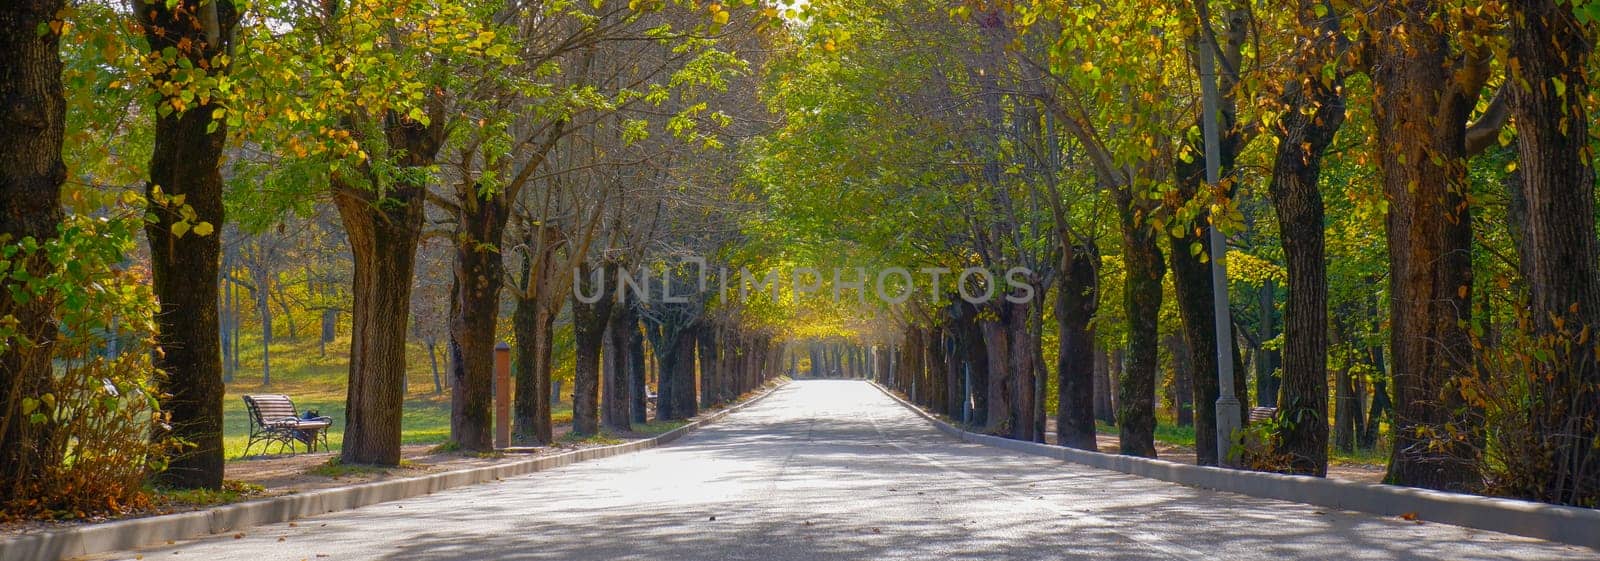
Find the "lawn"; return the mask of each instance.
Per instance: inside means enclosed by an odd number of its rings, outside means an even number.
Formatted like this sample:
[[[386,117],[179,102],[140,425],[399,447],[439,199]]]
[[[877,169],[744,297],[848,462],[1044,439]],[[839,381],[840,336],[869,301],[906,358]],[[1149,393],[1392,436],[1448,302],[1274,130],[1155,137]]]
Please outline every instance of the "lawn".
[[[1159,417],[1154,436],[1157,442],[1193,449],[1195,444],[1195,432],[1193,426],[1178,426],[1166,417]],[[1330,449],[1329,459],[1331,464],[1386,465],[1389,453],[1384,445],[1374,449],[1346,452]],[[1099,434],[1114,435],[1120,434],[1116,427],[1097,420],[1096,429]]]
[[[240,368],[233,382],[228,384],[224,403],[225,455],[230,460],[241,459],[248,437],[248,417],[241,395],[262,393],[281,393],[291,396],[299,412],[314,411],[335,419],[327,439],[334,450],[341,448],[345,418],[345,392],[348,374],[347,350],[349,337],[342,336],[328,345],[325,357],[315,337],[302,337],[295,341],[282,341],[271,345],[272,380],[269,385],[262,385],[259,339],[244,338],[241,350]],[[424,346],[413,344],[408,347],[407,391],[402,420],[402,444],[443,444],[448,439],[450,407],[449,387],[443,388],[443,393],[435,394],[429,361]],[[570,423],[571,411],[568,403],[557,407],[552,416],[556,423]],[[251,453],[259,454],[259,446]]]

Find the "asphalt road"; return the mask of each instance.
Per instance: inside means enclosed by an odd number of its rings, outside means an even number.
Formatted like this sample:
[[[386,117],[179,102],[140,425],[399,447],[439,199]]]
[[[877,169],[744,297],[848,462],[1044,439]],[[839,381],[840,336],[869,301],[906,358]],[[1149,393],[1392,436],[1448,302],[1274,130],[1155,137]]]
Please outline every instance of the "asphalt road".
[[[863,381],[798,381],[755,404],[666,447],[407,500],[246,530],[241,538],[228,535],[94,559],[299,560],[303,559],[506,560],[1106,559],[1345,559],[1534,560],[1600,559],[1600,552],[1506,535],[1201,490],[950,440]]]

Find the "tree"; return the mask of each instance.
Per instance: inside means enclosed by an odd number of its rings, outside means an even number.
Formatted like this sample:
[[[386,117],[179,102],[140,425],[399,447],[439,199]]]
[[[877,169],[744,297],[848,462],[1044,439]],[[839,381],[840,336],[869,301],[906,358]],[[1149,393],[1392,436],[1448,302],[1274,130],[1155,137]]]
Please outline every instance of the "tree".
[[[224,219],[221,161],[230,123],[224,116],[230,109],[221,102],[236,32],[242,13],[232,0],[186,0],[150,3],[136,0],[132,6],[155,60],[151,88],[160,92],[155,111],[155,140],[150,162],[146,195],[152,220],[147,227],[155,292],[160,302],[157,366],[162,372],[163,409],[168,415],[171,435],[193,445],[172,457],[160,479],[169,485],[188,488],[220,488],[223,479],[222,416],[223,392],[218,311],[220,237],[212,232]]]
[[[434,181],[435,165],[454,119],[464,119],[451,94],[464,88],[468,77],[504,64],[503,46],[475,15],[479,6],[425,2],[381,3],[358,1],[345,4],[330,2],[309,8],[294,3],[275,16],[293,26],[267,45],[260,58],[273,61],[253,77],[273,86],[260,88],[272,135],[269,144],[295,156],[276,172],[301,179],[289,184],[329,194],[341,218],[353,259],[350,362],[345,439],[340,458],[347,463],[395,465],[399,462],[406,336],[417,247],[422,235],[427,187]]]
[[[1580,3],[1534,0],[1514,3],[1508,53],[1509,109],[1517,125],[1516,139],[1521,196],[1526,203],[1524,234],[1528,248],[1521,265],[1530,292],[1532,331],[1558,352],[1532,375],[1536,385],[1529,408],[1534,435],[1542,445],[1538,453],[1548,458],[1538,473],[1526,475],[1543,487],[1519,491],[1551,502],[1595,506],[1600,497],[1600,371],[1595,331],[1600,329],[1600,249],[1595,230],[1595,175],[1590,135],[1590,115],[1584,104],[1590,90],[1587,63],[1594,38],[1576,12]]]
[[[1058,357],[1058,379],[1059,396],[1057,420],[1058,445],[1098,451],[1094,414],[1095,350],[1090,322],[1098,306],[1097,271],[1099,256],[1097,247],[1091,244],[1074,246],[1063,254],[1063,279],[1058,291],[1056,314],[1061,342]]]
[[[1328,426],[1328,351],[1327,278],[1324,232],[1324,210],[1319,183],[1323,155],[1344,120],[1343,71],[1338,69],[1330,75],[1321,70],[1337,61],[1343,46],[1338,17],[1332,5],[1314,0],[1299,0],[1295,7],[1297,30],[1290,77],[1281,96],[1282,112],[1274,131],[1279,140],[1268,191],[1277,215],[1288,272],[1288,298],[1285,315],[1285,343],[1283,357],[1282,399],[1278,401],[1279,439],[1278,452],[1291,458],[1289,470],[1295,473],[1325,476],[1327,468]]]
[[[0,52],[8,53],[0,63],[0,110],[0,254],[9,264],[0,268],[0,293],[30,295],[20,301],[14,296],[0,298],[0,404],[0,503],[9,503],[24,486],[33,485],[52,459],[39,454],[36,444],[45,438],[46,424],[33,422],[23,402],[51,392],[51,344],[57,335],[53,315],[54,299],[38,292],[48,289],[27,280],[47,278],[55,265],[39,247],[56,238],[62,218],[61,190],[68,173],[62,154],[67,109],[63,93],[60,42],[62,21],[56,18],[64,3],[59,0],[29,0],[8,3],[0,8]]]
[[[1391,340],[1395,414],[1393,451],[1386,479],[1390,483],[1446,490],[1470,490],[1478,486],[1476,443],[1482,420],[1463,401],[1458,387],[1470,374],[1472,348],[1467,330],[1472,310],[1471,224],[1468,202],[1466,125],[1489,75],[1489,45],[1471,33],[1475,22],[1457,20],[1442,3],[1431,0],[1395,0],[1380,3],[1372,20],[1376,32],[1371,45],[1378,166],[1389,203],[1388,218]]]

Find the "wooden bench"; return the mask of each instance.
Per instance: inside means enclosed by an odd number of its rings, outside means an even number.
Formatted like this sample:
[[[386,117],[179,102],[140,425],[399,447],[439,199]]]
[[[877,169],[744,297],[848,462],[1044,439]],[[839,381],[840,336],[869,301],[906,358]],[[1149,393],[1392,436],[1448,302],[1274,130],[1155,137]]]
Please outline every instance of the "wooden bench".
[[[1247,424],[1252,424],[1272,419],[1276,414],[1278,408],[1272,407],[1255,407],[1250,410]]]
[[[251,449],[259,442],[262,446],[260,452],[266,455],[275,443],[280,454],[286,449],[294,454],[296,441],[305,445],[307,452],[315,451],[320,441],[323,450],[328,450],[327,429],[333,421],[330,417],[322,416],[303,418],[298,414],[292,401],[288,396],[280,394],[243,395],[249,416],[250,433],[243,455],[248,456]]]

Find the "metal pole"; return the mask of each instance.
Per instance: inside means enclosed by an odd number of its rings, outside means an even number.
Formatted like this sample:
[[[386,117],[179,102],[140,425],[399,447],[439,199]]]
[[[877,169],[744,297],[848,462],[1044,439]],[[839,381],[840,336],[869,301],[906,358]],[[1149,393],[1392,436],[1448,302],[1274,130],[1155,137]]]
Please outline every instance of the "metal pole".
[[[1217,365],[1219,386],[1219,397],[1216,403],[1217,452],[1220,463],[1226,467],[1238,467],[1233,452],[1234,437],[1241,425],[1240,404],[1234,393],[1234,368],[1231,351],[1231,322],[1225,259],[1226,250],[1225,239],[1216,226],[1216,218],[1212,212],[1209,234]],[[1220,157],[1218,113],[1218,93],[1213,59],[1215,47],[1209,34],[1202,33],[1197,60],[1202,83],[1203,111],[1202,121],[1207,181],[1213,188],[1220,183]]]

